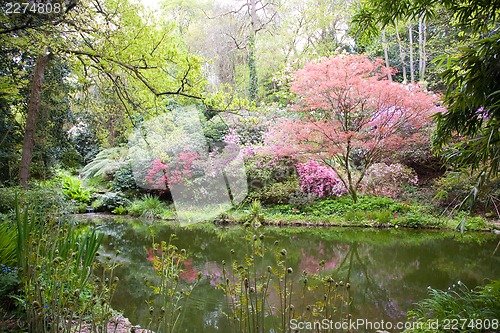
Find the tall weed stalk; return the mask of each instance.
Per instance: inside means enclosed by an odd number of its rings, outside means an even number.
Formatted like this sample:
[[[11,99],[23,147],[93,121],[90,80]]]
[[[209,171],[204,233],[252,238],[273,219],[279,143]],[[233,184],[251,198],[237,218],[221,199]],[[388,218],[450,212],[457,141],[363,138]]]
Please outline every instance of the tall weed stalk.
[[[323,319],[327,319],[336,321],[347,320],[349,315],[348,306],[350,301],[349,292],[350,285],[341,281],[335,281],[333,276],[327,276],[324,270],[316,274],[309,274],[305,272],[298,278],[290,264],[287,250],[280,248],[277,241],[271,246],[266,246],[264,242],[265,236],[260,230],[261,222],[261,208],[258,203],[254,203],[246,224],[246,245],[243,261],[235,258],[236,251],[231,249],[229,266],[223,261],[222,280],[216,287],[224,292],[227,302],[227,309],[225,313],[233,332],[257,333],[270,332],[292,332],[290,321],[294,319],[317,321]],[[266,263],[271,263],[266,268]],[[299,305],[300,310],[295,309]]]
[[[148,326],[149,329],[157,333],[169,333],[178,332],[184,318],[187,308],[190,296],[200,281],[201,275],[198,274],[192,283],[189,281],[183,281],[182,274],[185,270],[184,264],[189,261],[188,255],[184,249],[179,250],[173,243],[176,236],[172,234],[168,242],[164,241],[157,243],[153,242],[153,267],[157,273],[155,281],[150,281],[149,286],[153,291],[153,296],[148,302],[150,309],[150,320]]]

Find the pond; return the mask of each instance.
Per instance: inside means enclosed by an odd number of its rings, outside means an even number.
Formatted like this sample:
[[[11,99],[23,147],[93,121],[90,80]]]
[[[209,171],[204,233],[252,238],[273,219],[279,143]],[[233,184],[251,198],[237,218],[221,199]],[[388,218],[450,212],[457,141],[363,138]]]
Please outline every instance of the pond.
[[[338,296],[341,300],[337,308],[339,321],[344,318],[361,319],[374,322],[405,322],[406,312],[428,295],[428,288],[445,289],[460,281],[470,288],[483,284],[489,279],[500,279],[500,251],[494,252],[500,237],[489,233],[468,233],[461,235],[457,233],[441,231],[320,228],[281,228],[265,227],[256,232],[267,252],[257,265],[264,272],[268,266],[276,267],[280,251],[286,249],[286,266],[291,268],[288,278],[294,281],[296,294],[290,301],[295,307],[295,313],[303,313],[307,305],[322,299],[324,291],[319,288],[311,291],[306,297],[299,292],[304,273],[331,276],[344,287]],[[183,227],[157,222],[138,220],[110,218],[93,220],[105,236],[101,251],[102,255],[115,256],[120,263],[115,272],[120,280],[111,305],[121,312],[135,325],[147,326],[149,322],[149,306],[145,303],[151,296],[151,289],[147,282],[157,276],[151,261],[154,253],[152,242],[169,241],[170,235],[175,234],[177,238],[172,242],[180,249],[185,249],[188,257],[183,264],[184,270],[180,277],[186,284],[192,283],[199,274],[202,278],[190,297],[180,332],[222,332],[235,333],[226,316],[227,302],[224,293],[215,287],[221,280],[224,260],[230,271],[232,258],[242,263],[252,241],[244,236],[252,232],[239,227],[223,228],[208,224],[201,224]],[[271,292],[268,302],[271,307],[278,307],[279,295]]]

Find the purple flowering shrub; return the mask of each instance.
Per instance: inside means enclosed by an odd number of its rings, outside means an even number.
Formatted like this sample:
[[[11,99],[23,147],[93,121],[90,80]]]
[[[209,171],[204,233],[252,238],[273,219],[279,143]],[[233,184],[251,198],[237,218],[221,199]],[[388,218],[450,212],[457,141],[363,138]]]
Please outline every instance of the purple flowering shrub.
[[[315,195],[319,198],[334,196],[340,196],[343,194],[348,193],[344,185],[337,175],[335,171],[311,159],[305,163],[299,163],[295,165],[299,176],[299,181],[301,190],[306,193]]]
[[[361,189],[363,193],[378,196],[389,197],[395,199],[399,197],[402,193],[405,185],[411,185],[416,186],[418,183],[418,177],[413,169],[398,163],[390,164],[388,165],[384,163],[375,163],[368,168],[361,184]]]

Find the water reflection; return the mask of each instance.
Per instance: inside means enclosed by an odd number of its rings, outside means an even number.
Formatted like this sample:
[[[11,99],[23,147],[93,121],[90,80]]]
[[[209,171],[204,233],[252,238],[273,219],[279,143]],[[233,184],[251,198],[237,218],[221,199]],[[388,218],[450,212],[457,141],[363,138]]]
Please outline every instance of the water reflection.
[[[406,312],[415,302],[427,297],[427,286],[443,289],[460,280],[470,287],[483,284],[485,279],[500,279],[500,254],[492,254],[500,238],[492,234],[469,234],[462,236],[453,233],[405,230],[329,229],[287,229],[268,228],[258,231],[264,234],[263,244],[268,254],[258,262],[264,271],[268,265],[277,266],[276,255],[283,248],[288,250],[286,266],[293,268],[292,277],[299,287],[303,273],[331,276],[351,286],[343,298],[337,318],[343,318],[348,315],[355,319],[381,320],[395,322],[404,321]],[[151,246],[153,241],[168,240],[171,234],[176,234],[175,246],[186,249],[189,257],[183,264],[184,271],[181,277],[186,283],[192,282],[200,272],[203,276],[202,281],[193,294],[183,325],[183,332],[233,332],[224,314],[227,309],[224,294],[215,287],[222,279],[223,261],[229,262],[233,259],[242,262],[251,245],[243,235],[244,231],[239,228],[220,229],[214,226],[183,228],[159,224],[150,225],[140,221],[121,223],[107,221],[99,227],[106,235],[101,252],[112,254],[119,249],[122,264],[117,271],[121,281],[113,301],[113,306],[124,313],[135,324],[144,325],[148,323],[148,308],[145,302],[151,294],[146,282],[154,275],[151,259],[154,254]],[[306,313],[306,307],[322,297],[320,288],[315,292],[303,293],[297,287],[293,301],[296,314]],[[280,296],[271,290],[269,298],[270,306],[277,308]]]

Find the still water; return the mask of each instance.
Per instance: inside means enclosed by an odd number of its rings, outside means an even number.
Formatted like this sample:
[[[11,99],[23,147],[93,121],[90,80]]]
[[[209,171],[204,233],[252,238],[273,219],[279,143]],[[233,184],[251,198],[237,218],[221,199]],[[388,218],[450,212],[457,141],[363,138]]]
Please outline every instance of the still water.
[[[348,314],[353,320],[362,319],[374,322],[382,321],[395,323],[406,320],[406,312],[429,294],[427,288],[446,289],[460,281],[470,288],[500,277],[500,251],[494,252],[500,237],[489,233],[470,233],[463,235],[451,232],[436,231],[318,228],[278,228],[266,227],[255,231],[266,249],[264,257],[258,264],[264,272],[268,266],[276,267],[280,250],[287,249],[286,266],[292,268],[289,279],[296,281],[296,291],[300,289],[301,278],[304,273],[331,276],[338,282],[349,283],[350,289],[344,288],[342,304],[339,308],[338,320]],[[115,256],[120,265],[115,272],[120,280],[111,306],[122,312],[135,325],[147,326],[149,322],[149,307],[146,303],[152,292],[145,281],[153,279],[156,274],[151,261],[153,255],[152,242],[168,241],[172,233],[177,236],[173,243],[180,249],[185,249],[188,257],[183,264],[184,271],[181,275],[184,284],[192,283],[200,275],[201,279],[191,296],[179,332],[221,332],[234,333],[226,317],[227,303],[223,292],[215,287],[221,280],[224,260],[230,271],[233,258],[243,263],[252,241],[244,236],[254,232],[237,227],[223,228],[205,224],[182,227],[164,223],[137,220],[99,219],[93,221],[105,236],[101,251],[103,255]],[[299,292],[291,301],[294,305],[296,313],[303,313],[305,307],[323,297],[323,291],[316,290],[306,297]],[[279,296],[275,293],[269,297],[269,307],[279,303]],[[374,330],[358,329],[362,332]]]

